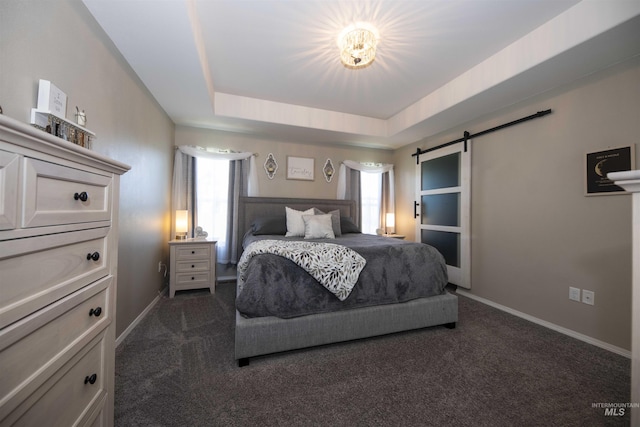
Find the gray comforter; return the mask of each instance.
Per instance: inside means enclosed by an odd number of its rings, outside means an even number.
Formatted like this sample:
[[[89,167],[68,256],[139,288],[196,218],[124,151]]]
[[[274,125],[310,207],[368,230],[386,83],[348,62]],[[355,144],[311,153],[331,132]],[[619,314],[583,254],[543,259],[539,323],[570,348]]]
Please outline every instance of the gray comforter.
[[[367,263],[349,297],[342,302],[304,270],[288,259],[273,254],[263,254],[252,257],[247,267],[244,281],[239,283],[236,304],[238,310],[244,317],[255,317],[274,316],[282,318],[289,318],[312,314],[376,305],[397,303],[442,294],[447,283],[446,265],[441,254],[432,247],[424,244],[365,234],[349,233],[335,239],[319,239],[314,241],[342,244],[354,250],[364,257]],[[304,239],[273,235],[251,236],[245,238],[244,247],[259,239],[298,240]]]

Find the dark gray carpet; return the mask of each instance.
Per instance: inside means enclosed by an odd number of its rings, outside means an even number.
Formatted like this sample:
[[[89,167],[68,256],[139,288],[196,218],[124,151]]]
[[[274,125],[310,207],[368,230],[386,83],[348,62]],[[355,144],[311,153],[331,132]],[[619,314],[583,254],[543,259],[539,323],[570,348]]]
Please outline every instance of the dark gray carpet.
[[[179,292],[174,299],[163,298],[116,350],[115,425],[120,426],[514,426],[580,426],[629,425],[629,409],[624,416],[605,416],[604,409],[592,407],[594,403],[624,403],[630,400],[630,360],[547,329],[461,296],[459,300],[460,322],[455,330],[439,327],[255,358],[248,367],[238,368],[233,358],[234,299],[235,283],[220,284],[214,297],[206,291]]]

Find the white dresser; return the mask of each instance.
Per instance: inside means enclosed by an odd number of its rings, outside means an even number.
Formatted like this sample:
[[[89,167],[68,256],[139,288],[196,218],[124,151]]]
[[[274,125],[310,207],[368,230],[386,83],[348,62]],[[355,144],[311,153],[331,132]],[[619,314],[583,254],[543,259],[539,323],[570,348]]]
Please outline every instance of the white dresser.
[[[129,170],[128,166],[4,116],[0,115],[0,425],[49,426],[113,426],[116,280],[117,276],[118,203],[120,175]]]

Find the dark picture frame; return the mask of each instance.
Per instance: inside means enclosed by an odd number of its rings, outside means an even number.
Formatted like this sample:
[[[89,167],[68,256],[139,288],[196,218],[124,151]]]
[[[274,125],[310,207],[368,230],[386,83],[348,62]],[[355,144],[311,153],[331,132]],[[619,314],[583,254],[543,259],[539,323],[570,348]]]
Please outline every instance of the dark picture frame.
[[[614,184],[614,182],[607,178],[607,173],[614,172],[631,170],[635,168],[635,144],[626,146],[613,148],[600,151],[590,152],[586,153],[585,160],[585,196],[608,195],[613,195],[622,193],[626,193],[624,189]]]

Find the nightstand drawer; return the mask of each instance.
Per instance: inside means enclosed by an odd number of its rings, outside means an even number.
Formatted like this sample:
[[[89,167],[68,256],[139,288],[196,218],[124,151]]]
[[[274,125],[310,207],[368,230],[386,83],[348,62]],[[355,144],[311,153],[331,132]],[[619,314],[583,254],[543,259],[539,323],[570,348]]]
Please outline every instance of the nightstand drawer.
[[[176,275],[176,286],[179,287],[185,285],[205,285],[202,287],[209,287],[211,280],[210,272],[205,272],[189,274],[182,273]]]
[[[206,259],[210,258],[211,254],[210,250],[210,245],[198,245],[188,246],[184,245],[186,246],[181,246],[176,249],[176,261],[180,261],[190,259]]]
[[[176,264],[176,268],[178,273],[189,272],[210,271],[211,267],[210,262],[207,258],[207,260],[198,260],[178,262]]]
[[[88,172],[30,158],[24,158],[24,179],[23,212],[22,227],[32,227],[100,221],[109,221],[111,217],[111,177]]]

